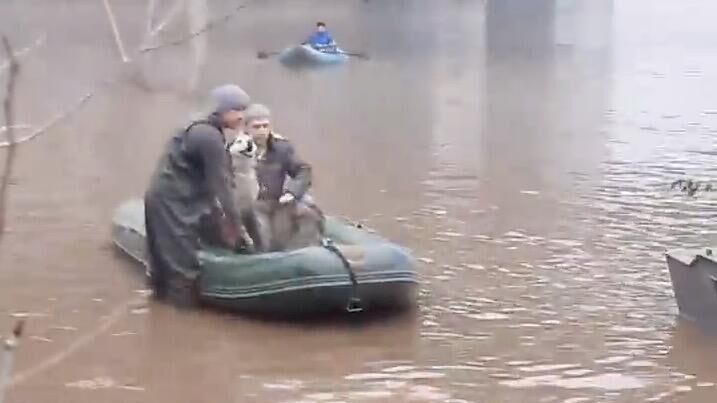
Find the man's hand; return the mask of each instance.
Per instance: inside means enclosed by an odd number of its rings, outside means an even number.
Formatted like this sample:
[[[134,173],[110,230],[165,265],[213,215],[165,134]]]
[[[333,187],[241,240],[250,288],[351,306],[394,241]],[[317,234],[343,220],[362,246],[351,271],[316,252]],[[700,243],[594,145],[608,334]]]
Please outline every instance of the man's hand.
[[[226,219],[222,219],[219,223],[220,227],[220,231],[221,237],[226,247],[231,249],[235,248],[239,241],[239,234],[235,226]]]
[[[244,249],[246,252],[250,253],[254,253],[256,249],[255,246],[254,242],[250,235],[245,231],[244,230],[241,236],[241,243],[239,246],[240,249]]]
[[[289,193],[287,192],[279,198],[279,203],[282,204],[286,204],[291,202],[295,200],[295,196],[291,193]]]

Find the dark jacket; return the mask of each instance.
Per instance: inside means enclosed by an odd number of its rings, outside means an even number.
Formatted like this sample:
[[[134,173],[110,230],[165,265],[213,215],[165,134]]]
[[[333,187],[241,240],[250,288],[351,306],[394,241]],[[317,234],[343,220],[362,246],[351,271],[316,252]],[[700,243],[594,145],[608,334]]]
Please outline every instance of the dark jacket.
[[[154,173],[145,196],[145,213],[150,271],[154,287],[162,288],[168,274],[180,274],[188,280],[194,280],[198,274],[197,252],[200,246],[200,222],[213,208],[236,224],[240,222],[231,191],[228,172],[230,162],[225,147],[225,141],[219,116],[211,115],[207,120],[192,123],[189,127],[180,131],[170,139]]]
[[[277,200],[286,192],[293,194],[297,200],[303,197],[312,184],[312,175],[311,166],[300,158],[296,153],[291,143],[280,135],[272,133],[269,138],[265,154],[259,158],[256,169],[260,189],[258,197],[261,200]],[[286,176],[292,178],[285,186]]]

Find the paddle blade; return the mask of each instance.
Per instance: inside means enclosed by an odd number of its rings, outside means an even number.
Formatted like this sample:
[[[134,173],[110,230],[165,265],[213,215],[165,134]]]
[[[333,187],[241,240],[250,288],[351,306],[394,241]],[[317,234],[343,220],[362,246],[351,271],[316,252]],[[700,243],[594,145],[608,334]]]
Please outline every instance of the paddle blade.
[[[348,56],[355,57],[367,60],[369,60],[369,58],[365,53],[357,52],[341,52]]]

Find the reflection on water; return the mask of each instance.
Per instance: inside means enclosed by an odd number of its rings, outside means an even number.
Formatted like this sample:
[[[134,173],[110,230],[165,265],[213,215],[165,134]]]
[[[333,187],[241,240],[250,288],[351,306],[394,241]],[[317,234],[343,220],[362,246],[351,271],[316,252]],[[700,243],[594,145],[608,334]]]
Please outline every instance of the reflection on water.
[[[121,74],[124,80],[98,96],[71,120],[22,149],[11,202],[11,227],[0,257],[0,328],[8,328],[13,314],[30,317],[29,336],[20,349],[11,400],[49,401],[59,395],[73,401],[307,401],[373,401],[708,402],[714,395],[717,369],[710,365],[714,345],[674,319],[676,310],[662,253],[672,247],[701,247],[715,240],[714,192],[691,198],[669,190],[671,181],[683,177],[713,180],[717,104],[712,96],[717,60],[706,51],[713,33],[710,2],[699,0],[683,7],[667,1],[599,2],[552,0],[301,2],[274,0],[252,6],[196,44],[165,49],[133,66],[120,67],[102,3],[9,2],[0,6],[0,19],[18,43],[29,43],[46,31],[49,43],[25,60],[18,120],[38,124],[67,106],[110,74]],[[215,312],[182,313],[143,299],[141,273],[108,247],[107,221],[120,200],[141,194],[167,135],[201,106],[200,93],[225,80],[241,83],[256,100],[272,106],[278,127],[317,168],[315,195],[328,211],[363,222],[412,249],[419,258],[422,284],[419,315],[359,323],[290,324],[258,322]],[[317,8],[346,49],[368,52],[370,61],[354,59],[337,69],[288,70],[274,60],[257,60],[257,50],[278,50],[310,31]],[[128,49],[144,41],[145,1],[112,2]],[[168,41],[197,21],[179,21],[157,36]],[[235,6],[231,1],[208,2],[210,16],[222,15]],[[660,31],[640,21],[662,22]]]

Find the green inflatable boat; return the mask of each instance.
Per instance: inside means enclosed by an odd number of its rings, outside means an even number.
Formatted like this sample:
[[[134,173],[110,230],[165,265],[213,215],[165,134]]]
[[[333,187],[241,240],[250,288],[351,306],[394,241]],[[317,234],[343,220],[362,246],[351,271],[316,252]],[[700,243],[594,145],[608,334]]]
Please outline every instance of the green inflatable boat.
[[[327,241],[320,245],[291,251],[259,254],[238,254],[225,249],[207,249],[200,252],[199,259],[202,268],[199,284],[201,299],[205,303],[251,314],[286,316],[310,315],[337,312],[358,312],[407,309],[415,306],[417,279],[414,260],[406,250],[382,238],[334,217],[327,217],[326,226]],[[146,252],[143,201],[131,199],[118,207],[113,218],[112,234],[113,242],[119,249],[146,266]]]

